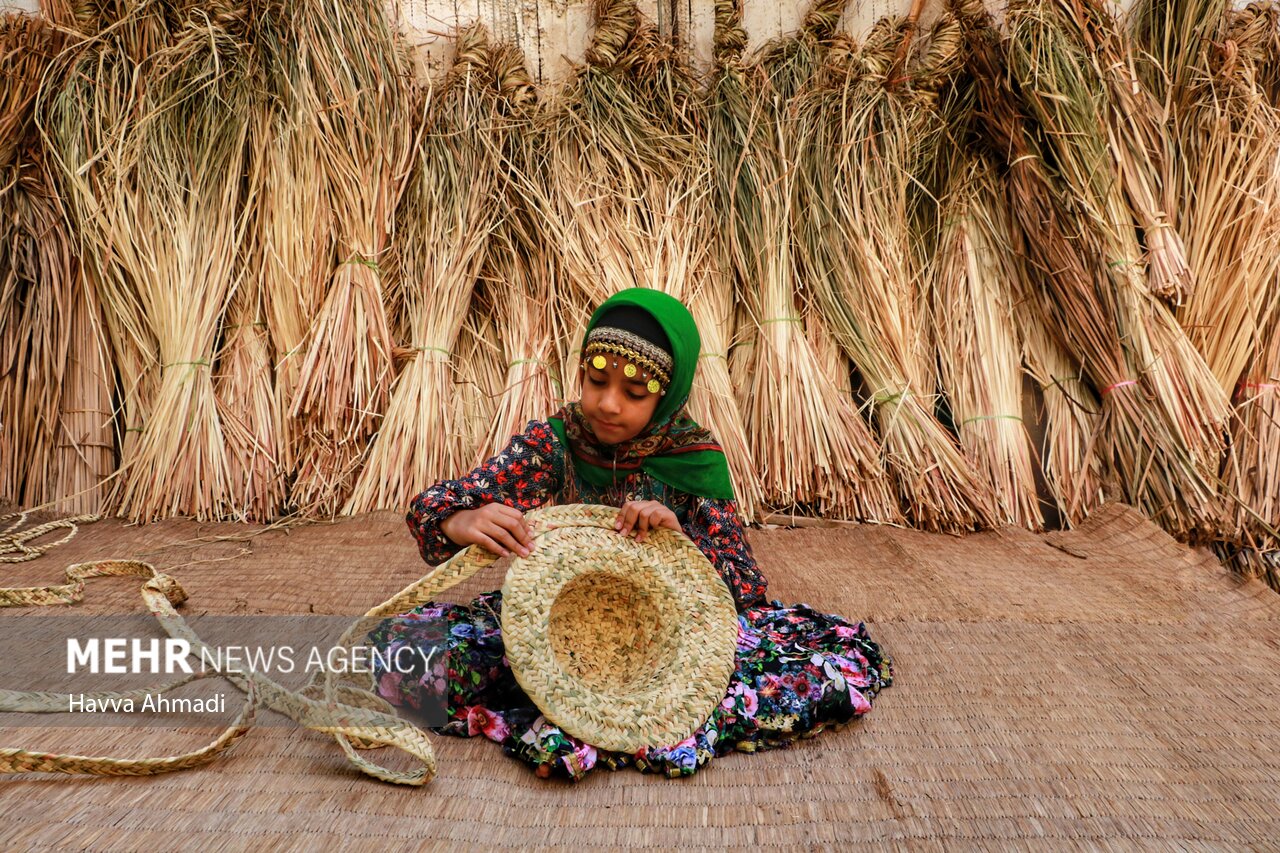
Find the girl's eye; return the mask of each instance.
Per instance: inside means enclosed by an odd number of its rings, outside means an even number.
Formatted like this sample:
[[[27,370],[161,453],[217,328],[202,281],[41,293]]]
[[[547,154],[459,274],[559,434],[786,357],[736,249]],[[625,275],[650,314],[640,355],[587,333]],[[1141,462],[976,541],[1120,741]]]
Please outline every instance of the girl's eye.
[[[645,399],[646,394],[641,394],[629,392],[628,395],[629,398],[634,401],[641,401]]]
[[[607,384],[605,380],[590,376],[588,376],[588,381],[594,386],[601,387]]]

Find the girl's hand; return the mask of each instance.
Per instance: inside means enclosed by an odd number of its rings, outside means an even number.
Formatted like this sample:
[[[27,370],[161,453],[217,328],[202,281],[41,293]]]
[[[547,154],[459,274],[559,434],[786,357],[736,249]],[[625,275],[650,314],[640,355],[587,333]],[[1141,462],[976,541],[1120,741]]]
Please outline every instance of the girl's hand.
[[[529,526],[520,510],[498,503],[492,503],[473,510],[458,510],[440,523],[440,527],[443,533],[456,544],[464,546],[477,543],[499,557],[511,556],[512,551],[526,558],[532,550],[534,545]]]
[[[673,511],[660,501],[628,501],[622,507],[615,523],[615,530],[625,537],[635,530],[637,542],[644,542],[649,530],[665,527],[677,531],[681,531],[680,525]]]

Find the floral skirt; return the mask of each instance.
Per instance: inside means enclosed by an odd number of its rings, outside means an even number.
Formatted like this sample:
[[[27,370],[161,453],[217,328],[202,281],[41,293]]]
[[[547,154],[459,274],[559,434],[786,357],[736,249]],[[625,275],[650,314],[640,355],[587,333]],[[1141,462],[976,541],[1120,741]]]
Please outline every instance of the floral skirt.
[[[481,734],[502,744],[504,752],[529,764],[539,777],[562,776],[577,781],[598,765],[614,769],[628,766],[673,777],[693,774],[714,757],[733,751],[753,752],[790,745],[795,739],[812,737],[828,727],[837,728],[870,710],[875,694],[892,683],[892,661],[868,635],[865,625],[815,611],[806,605],[786,606],[775,600],[740,612],[736,665],[725,698],[700,728],[684,741],[623,753],[599,749],[574,737],[548,721],[518,685],[505,657],[501,631],[501,591],[483,594],[467,605],[429,603],[381,623],[369,637],[385,654],[374,658],[407,661],[402,671],[376,671],[378,693],[393,704],[414,709],[447,707],[447,723],[431,731],[469,737]],[[417,648],[422,654],[394,654],[405,645]]]

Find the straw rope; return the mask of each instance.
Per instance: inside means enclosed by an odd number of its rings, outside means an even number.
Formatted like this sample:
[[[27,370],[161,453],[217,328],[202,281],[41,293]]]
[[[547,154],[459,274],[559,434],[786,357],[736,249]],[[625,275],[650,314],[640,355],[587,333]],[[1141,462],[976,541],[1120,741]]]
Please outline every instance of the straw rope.
[[[32,752],[24,749],[0,748],[0,773],[41,772],[98,775],[151,775],[195,767],[213,760],[251,727],[256,707],[267,706],[309,729],[333,735],[354,765],[364,773],[395,784],[422,785],[436,773],[434,754],[425,732],[393,715],[389,704],[369,692],[333,683],[330,671],[317,675],[304,691],[292,691],[261,675],[218,668],[216,672],[247,694],[239,716],[215,740],[202,749],[167,757],[135,759]],[[144,578],[141,596],[169,636],[188,641],[191,653],[206,661],[205,645],[173,608],[187,597],[179,582],[144,562],[136,560],[108,560],[72,565],[65,573],[68,583],[59,587],[0,589],[0,606],[40,606],[81,601],[85,579],[107,576],[131,576]],[[0,711],[55,712],[68,708],[67,695],[0,690]],[[423,762],[422,770],[398,771],[385,768],[354,755],[353,741],[363,747],[394,746]],[[160,693],[189,682],[195,677],[164,686]],[[122,699],[134,694],[103,694]],[[310,698],[322,692],[324,702]]]
[[[89,514],[54,520],[17,532],[13,532],[25,522],[28,513],[20,512],[0,516],[0,523],[12,518],[18,519],[0,534],[0,563],[16,563],[35,559],[45,554],[52,548],[70,541],[78,531],[78,524],[89,523],[99,520],[102,516],[95,514]],[[59,528],[66,528],[71,531],[59,540],[34,546],[25,544]]]

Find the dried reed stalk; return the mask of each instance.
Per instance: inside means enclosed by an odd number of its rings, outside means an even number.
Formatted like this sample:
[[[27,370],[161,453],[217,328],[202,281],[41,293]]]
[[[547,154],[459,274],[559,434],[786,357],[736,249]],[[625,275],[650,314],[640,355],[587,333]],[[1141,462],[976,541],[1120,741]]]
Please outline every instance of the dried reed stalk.
[[[756,519],[763,512],[764,492],[757,464],[752,454],[736,386],[730,370],[731,350],[738,319],[735,307],[737,284],[726,240],[722,238],[725,205],[716,201],[717,186],[709,141],[700,145],[701,169],[689,178],[704,184],[695,194],[696,206],[688,222],[697,251],[707,252],[696,268],[698,279],[690,288],[689,305],[702,336],[702,350],[688,407],[696,420],[709,426],[725,450],[739,513],[747,522]],[[737,62],[746,43],[746,34],[741,25],[741,0],[717,0],[714,39],[716,63]],[[709,132],[707,105],[696,103],[700,140]]]
[[[1089,61],[1086,77],[1090,86],[1098,87],[1106,106],[1104,118],[1108,148],[1146,248],[1146,274],[1151,290],[1161,297],[1182,305],[1197,282],[1188,261],[1182,235],[1174,223],[1179,196],[1173,185],[1173,171],[1179,155],[1164,107],[1138,76],[1139,57],[1130,36],[1099,0],[1053,0],[1051,13]]]
[[[70,345],[63,377],[55,478],[52,493],[55,499],[53,511],[65,514],[97,514],[103,511],[107,494],[107,480],[116,469],[117,463],[111,392],[113,385],[112,364],[100,305],[96,301],[97,293],[86,281],[77,264],[77,275],[72,284],[73,289],[68,326]]]
[[[169,34],[157,2],[141,2],[115,20],[87,20],[85,26],[104,25],[101,35],[80,42],[65,52],[47,78],[38,99],[37,120],[56,166],[56,176],[78,240],[85,280],[102,312],[112,361],[117,373],[114,404],[116,439],[122,465],[134,458],[159,384],[159,347],[136,281],[138,271],[151,269],[146,242],[152,237],[123,212],[130,205],[139,169],[158,166],[137,163],[137,148],[122,142],[139,138],[138,117],[144,109],[139,83],[143,73],[142,61],[164,46]],[[118,487],[107,500],[108,507],[119,507]]]
[[[1028,258],[1041,275],[1034,288],[1033,301],[1045,324],[1082,367],[1102,399],[1102,419],[1090,451],[1097,454],[1119,490],[1115,497],[1133,503],[1178,536],[1193,539],[1213,537],[1221,528],[1222,517],[1215,480],[1225,408],[1211,374],[1170,321],[1167,309],[1145,288],[1134,283],[1131,268],[1120,269],[1110,261],[1134,256],[1114,252],[1087,209],[1080,209],[1054,182],[1046,169],[1046,154],[1054,157],[1059,171],[1068,167],[1058,160],[1074,155],[1068,145],[1086,143],[1091,137],[1090,93],[1064,85],[1063,78],[1079,72],[1068,47],[1033,53],[1045,43],[1022,38],[1027,32],[1014,27],[1013,49],[1021,52],[1010,67],[1019,70],[1019,90],[1003,72],[1005,61],[987,13],[975,2],[961,6],[969,48],[969,60],[980,103],[982,129],[994,156],[1007,162],[1006,194],[1015,218],[1027,236]],[[1023,101],[1028,103],[1043,122],[1047,152],[1041,151],[1034,124],[1023,115]],[[1013,24],[1035,23],[1032,17]]]
[[[228,451],[228,472],[233,499],[232,515],[242,521],[270,521],[284,510],[285,492],[284,472],[280,460],[282,442],[280,409],[275,388],[271,342],[264,307],[264,282],[273,266],[268,258],[260,220],[248,223],[248,234],[240,254],[239,286],[231,300],[222,330],[223,342],[215,363],[214,386]],[[267,179],[260,167],[268,162],[261,148],[250,154],[250,162],[258,162],[259,169],[250,173],[250,208],[254,208]],[[256,128],[270,128],[271,114],[260,110],[254,118]]]
[[[42,504],[52,499],[64,372],[70,343],[68,313],[78,272],[58,202],[41,165],[24,146],[9,167],[0,168],[0,286],[0,446],[0,498],[26,506]]]
[[[1020,270],[1008,251],[1010,224],[996,176],[982,157],[967,157],[960,135],[951,137],[951,183],[942,207],[942,231],[932,290],[932,319],[942,379],[962,447],[977,476],[989,486],[997,507],[997,522],[1036,530],[1043,526],[1029,437],[1023,419],[1021,354],[1023,345],[1013,307]]]
[[[499,326],[502,312],[481,285],[472,297],[470,310],[460,330],[454,352],[456,366],[450,393],[456,398],[451,413],[453,420],[448,429],[458,437],[459,444],[473,452],[485,439],[497,413],[497,403],[503,394],[506,371],[502,335]]]
[[[1208,58],[1210,74],[1188,89],[1190,102],[1175,104],[1181,147],[1179,192],[1195,202],[1184,207],[1178,225],[1187,236],[1193,265],[1202,283],[1197,293],[1177,313],[1188,336],[1207,361],[1223,391],[1229,394],[1249,362],[1274,303],[1266,297],[1280,261],[1280,115],[1257,80],[1267,32],[1246,26],[1252,15],[1238,16],[1244,27],[1229,34],[1223,59]]]
[[[381,427],[393,380],[393,342],[384,303],[395,212],[409,172],[413,129],[409,61],[377,0],[354,0],[338,4],[307,0],[296,13],[304,74],[297,95],[305,100],[304,114],[313,122],[333,224],[337,264],[331,275],[323,304],[308,331],[296,393],[291,403],[290,416],[303,422],[293,500],[302,514],[331,516],[349,499],[372,436]],[[388,483],[387,494],[403,495],[409,487]],[[368,505],[361,496],[347,505]]]
[[[799,104],[798,200],[795,209],[797,244],[806,274],[833,334],[861,373],[878,423],[884,464],[892,477],[904,514],[918,527],[935,530],[964,530],[994,522],[994,499],[989,486],[977,479],[948,430],[936,419],[933,362],[925,345],[927,314],[920,305],[919,264],[911,243],[911,203],[908,176],[920,172],[935,155],[942,128],[926,92],[915,89],[898,91],[889,78],[902,36],[898,23],[887,18],[878,23],[860,52],[834,51],[821,79]],[[958,50],[958,27],[945,33],[953,54]]]
[[[1188,122],[1192,131],[1199,130],[1213,153],[1225,149],[1236,156],[1216,159],[1204,165],[1205,171],[1219,175],[1225,167],[1234,177],[1229,188],[1213,187],[1204,194],[1236,213],[1235,219],[1222,219],[1220,242],[1242,253],[1228,267],[1239,290],[1222,294],[1228,312],[1242,312],[1251,335],[1230,328],[1233,317],[1213,319],[1224,327],[1220,335],[1237,337],[1237,349],[1248,349],[1234,391],[1235,404],[1231,441],[1222,469],[1227,492],[1234,497],[1234,542],[1218,547],[1226,562],[1248,575],[1260,577],[1280,591],[1280,439],[1280,267],[1274,242],[1280,229],[1276,191],[1280,177],[1280,114],[1276,110],[1267,67],[1275,58],[1280,39],[1280,6],[1253,4],[1228,16],[1224,49],[1213,57],[1213,76],[1203,82],[1205,92],[1191,114],[1210,117],[1209,123]]]
[[[46,21],[19,13],[0,15],[0,500],[23,505],[44,503],[53,478],[63,373],[69,344],[68,315],[77,268],[63,220],[62,211],[30,129],[39,85],[58,47],[58,35]]]
[[[750,339],[744,339],[733,353],[740,379],[739,398],[751,453],[759,469],[766,503],[782,508],[807,507],[824,514],[871,521],[896,521],[901,517],[886,482],[874,439],[838,378],[832,380],[806,334],[802,319],[791,228],[795,181],[796,133],[788,115],[793,96],[814,74],[835,31],[844,3],[819,1],[809,9],[799,34],[769,45],[760,60],[745,67],[736,56],[743,36],[729,33],[721,41],[709,98],[709,124],[718,214],[728,235],[728,271],[751,319]],[[727,9],[717,11],[727,21]]]
[[[459,418],[456,410],[454,350],[500,209],[492,200],[498,186],[497,158],[488,137],[495,132],[500,101],[487,33],[477,26],[460,34],[454,63],[442,90],[434,94],[425,113],[425,124],[414,152],[414,165],[400,212],[401,267],[404,275],[403,296],[410,335],[407,361],[393,388],[390,404],[344,513],[403,506],[424,484],[457,476],[469,467],[479,438],[471,428],[465,434],[452,427]]]
[[[1230,452],[1224,465],[1224,479],[1230,494],[1235,497],[1235,535],[1238,545],[1220,546],[1219,551],[1228,563],[1249,576],[1261,577],[1274,589],[1280,592],[1280,453],[1276,452],[1280,445],[1280,312],[1272,312],[1238,386]],[[1273,303],[1280,299],[1280,279],[1279,275],[1272,279],[1269,296]]]
[[[557,270],[555,253],[520,196],[511,174],[528,175],[534,154],[529,147],[531,118],[536,105],[535,92],[521,53],[510,45],[497,45],[492,54],[500,97],[509,105],[496,143],[505,179],[498,190],[506,211],[490,239],[483,281],[475,307],[491,306],[498,323],[505,372],[492,418],[472,460],[477,464],[505,447],[512,436],[523,431],[530,420],[543,420],[557,410],[558,367],[554,362],[552,298]]]
[[[327,186],[328,174],[322,163],[316,98],[308,96],[310,74],[304,51],[300,51],[295,21],[272,16],[259,21],[258,36],[268,57],[266,87],[271,96],[264,116],[265,132],[259,134],[251,150],[253,167],[250,176],[258,188],[250,234],[259,257],[258,284],[273,364],[278,467],[284,477],[291,477],[299,465],[298,453],[308,420],[290,415],[300,386],[308,332],[320,312],[335,265],[333,195]]]
[[[634,0],[604,0],[597,4],[597,21],[586,62],[548,105],[536,138],[546,153],[544,162],[528,164],[529,173],[520,185],[526,204],[540,218],[548,244],[558,247],[562,274],[555,295],[566,395],[577,398],[577,348],[592,309],[610,296],[628,287],[653,287],[685,299],[690,271],[695,262],[685,211],[691,193],[683,174],[697,159],[697,141],[682,123],[693,93],[688,68],[669,43],[661,42],[652,23],[640,19]]]
[[[1043,399],[1043,411],[1036,420],[1043,424],[1044,434],[1040,455],[1046,485],[1055,502],[1061,521],[1068,527],[1079,526],[1105,499],[1102,483],[1104,475],[1099,455],[1091,451],[1092,440],[1099,429],[1101,404],[1071,355],[1045,326],[1042,318],[1030,301],[1018,297],[1014,302],[1015,317],[1023,344],[1023,363],[1028,374],[1039,386]],[[1020,234],[1009,246],[1023,245]],[[1011,250],[1006,257],[1014,257],[1018,266],[1023,266]]]
[[[172,43],[148,61],[140,118],[129,129],[125,145],[132,162],[121,176],[130,179],[118,193],[125,205],[118,213],[122,228],[133,232],[139,265],[131,270],[145,319],[158,346],[160,380],[147,421],[132,454],[122,460],[121,514],[141,522],[177,514],[205,518],[235,517],[240,511],[231,478],[227,445],[213,387],[212,374],[219,324],[235,289],[247,218],[240,179],[246,170],[248,125],[257,86],[256,72],[246,36],[246,15],[219,7],[181,21]]]

